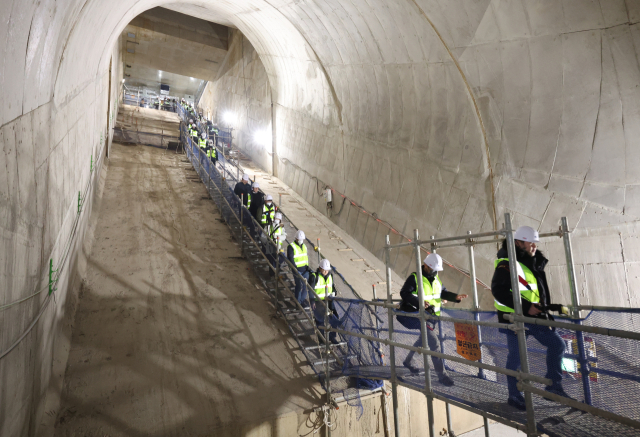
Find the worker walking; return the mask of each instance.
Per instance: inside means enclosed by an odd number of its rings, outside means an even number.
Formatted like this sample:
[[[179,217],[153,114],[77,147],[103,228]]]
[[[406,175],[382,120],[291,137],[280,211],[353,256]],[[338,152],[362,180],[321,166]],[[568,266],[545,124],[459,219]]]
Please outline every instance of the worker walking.
[[[339,326],[339,321],[333,300],[327,300],[326,296],[336,296],[330,262],[326,259],[322,259],[316,272],[311,273],[309,277],[309,283],[314,290],[315,295],[313,298],[312,307],[316,323],[322,334],[326,336],[324,328],[325,324],[326,309],[325,305],[329,306],[329,313],[328,322],[331,327],[336,328]],[[337,333],[333,331],[329,333],[329,342],[336,344]]]
[[[439,316],[441,312],[441,306],[449,300],[459,302],[469,296],[465,294],[459,295],[446,290],[438,276],[438,272],[443,270],[442,258],[433,252],[425,258],[422,267],[422,280],[425,311],[432,315]],[[399,311],[410,312],[419,312],[418,281],[418,273],[412,273],[405,282],[400,292],[402,301]],[[439,327],[436,320],[426,320],[427,340],[430,351],[441,352],[440,344],[437,331]],[[440,383],[446,386],[453,386],[454,382],[448,375],[441,359],[431,355],[432,362]],[[420,329],[420,319],[406,316],[398,315],[397,319],[405,328],[413,330]],[[416,352],[410,351],[403,363],[412,373],[420,373],[422,369],[413,365],[411,360]],[[413,347],[422,347],[422,338],[420,334]]]
[[[528,317],[554,320],[548,311],[568,312],[564,306],[558,304],[550,305],[550,293],[545,271],[548,260],[537,248],[539,233],[529,226],[520,226],[514,234],[519,284],[523,315]],[[565,343],[554,328],[526,323],[526,337],[532,336],[547,349],[546,359],[547,369],[546,378],[551,379],[552,385],[544,389],[551,393],[570,398],[562,387],[562,362],[564,357]],[[499,323],[509,323],[505,315],[514,313],[514,306],[507,246],[505,238],[498,253],[491,285],[491,290],[494,297],[494,305],[497,310]],[[500,329],[507,337],[508,354],[506,368],[512,370],[517,370],[520,364],[517,334],[509,329]],[[509,396],[508,404],[520,410],[526,410],[524,397],[517,387],[516,377],[507,376]]]
[[[199,144],[199,146],[203,151],[204,152],[207,146],[206,134],[204,132],[201,134],[201,138],[199,138],[198,146]]]
[[[239,198],[242,197],[243,199],[243,203],[246,207],[250,198],[251,188],[249,177],[247,174],[243,174],[241,181],[236,183],[234,188],[234,192]]]
[[[282,222],[282,213],[275,213],[273,221],[265,227],[265,231],[264,232],[265,238],[273,242],[275,244],[271,244],[266,241],[263,242],[265,247],[265,252],[269,261],[274,268],[276,267],[276,262],[280,260],[280,254],[282,251],[282,247],[283,243],[286,239],[286,232]],[[270,268],[270,276],[273,276],[273,272]]]
[[[271,224],[274,218],[276,212],[276,208],[273,203],[273,199],[271,195],[266,195],[265,202],[263,208],[260,222],[265,229],[269,224]]]
[[[217,162],[217,150],[212,139],[208,139],[208,146],[207,155],[211,161],[214,165],[214,167]]]
[[[309,308],[308,299],[308,291],[304,282],[304,280],[309,280],[309,261],[307,248],[304,242],[306,237],[304,232],[302,230],[298,230],[294,241],[288,245],[287,252],[287,258],[296,268],[300,276],[295,275],[295,297],[305,308]]]
[[[260,186],[258,182],[254,182],[252,185],[252,191],[249,195],[248,203],[247,206],[251,214],[259,224],[261,222],[262,218],[263,207],[265,202],[264,199],[264,193],[260,192],[259,189]]]

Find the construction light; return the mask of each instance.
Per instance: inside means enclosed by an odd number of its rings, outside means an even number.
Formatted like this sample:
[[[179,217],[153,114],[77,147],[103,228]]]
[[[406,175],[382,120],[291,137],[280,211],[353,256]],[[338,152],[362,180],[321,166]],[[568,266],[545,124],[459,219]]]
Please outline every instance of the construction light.
[[[223,114],[223,120],[227,125],[231,125],[235,123],[236,119],[236,117],[234,113],[230,111],[228,111]]]
[[[255,132],[254,137],[255,142],[263,146],[267,146],[271,144],[271,140],[272,140],[270,131],[266,130],[260,130]]]

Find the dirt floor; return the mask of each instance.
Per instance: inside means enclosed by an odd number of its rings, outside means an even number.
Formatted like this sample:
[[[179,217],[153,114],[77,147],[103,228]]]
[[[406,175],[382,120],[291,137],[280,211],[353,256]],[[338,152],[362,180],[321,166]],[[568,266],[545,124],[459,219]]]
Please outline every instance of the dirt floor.
[[[232,435],[268,418],[307,409],[320,403],[317,381],[300,361],[300,355],[283,322],[272,317],[273,311],[225,225],[192,168],[183,156],[151,147],[113,144],[103,196],[94,213],[98,215],[95,238],[77,311],[60,412],[56,424],[56,436],[199,436]],[[300,433],[305,434],[302,423],[298,423]]]

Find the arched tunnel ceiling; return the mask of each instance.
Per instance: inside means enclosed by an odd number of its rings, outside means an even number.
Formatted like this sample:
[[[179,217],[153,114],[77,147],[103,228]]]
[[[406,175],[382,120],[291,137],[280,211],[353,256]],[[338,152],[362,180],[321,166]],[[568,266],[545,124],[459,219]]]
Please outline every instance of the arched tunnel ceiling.
[[[490,229],[500,225],[503,212],[512,212],[517,224],[530,224],[543,230],[555,229],[561,215],[586,231],[620,225],[619,232],[635,235],[634,224],[640,214],[640,135],[638,87],[640,80],[638,63],[640,0],[487,0],[470,2],[462,0],[299,0],[187,1],[117,0],[107,3],[95,0],[4,2],[0,15],[7,25],[4,32],[2,91],[5,98],[0,119],[3,124],[50,101],[61,106],[108,68],[111,51],[121,31],[131,19],[149,8],[166,5],[190,14],[207,9],[208,18],[237,27],[252,42],[264,65],[279,112],[278,142],[280,155],[322,179],[403,230],[418,228],[429,234],[459,234],[469,229]]]
[[[637,61],[640,48],[640,0],[171,0],[8,0],[0,2],[0,128],[0,178],[0,226],[5,262],[0,263],[0,280],[8,300],[26,297],[39,288],[51,258],[59,260],[76,213],[78,191],[91,177],[89,164],[107,141],[117,101],[118,39],[128,22],[147,9],[166,5],[186,13],[204,8],[213,20],[239,29],[256,49],[271,86],[269,96],[277,110],[277,144],[286,180],[304,180],[315,190],[316,176],[406,234],[419,227],[422,235],[452,235],[500,226],[502,213],[511,212],[517,225],[528,224],[545,231],[556,229],[560,217],[566,216],[573,227],[578,288],[585,304],[640,307],[640,252],[637,243],[640,232],[640,68]],[[6,386],[0,416],[0,435],[24,435],[39,427],[46,405],[34,396],[46,390],[52,367],[52,345],[57,338],[66,295],[62,294],[28,345],[14,352],[4,374],[26,383]],[[547,272],[558,302],[569,302],[562,248],[559,242],[542,247],[552,260]],[[496,247],[479,246],[478,271],[482,279],[489,280]],[[26,313],[4,319],[3,332],[16,332]],[[467,253],[450,252],[441,252],[461,268],[467,264]],[[367,240],[357,221],[348,224],[360,241]],[[411,254],[398,255],[409,265]]]

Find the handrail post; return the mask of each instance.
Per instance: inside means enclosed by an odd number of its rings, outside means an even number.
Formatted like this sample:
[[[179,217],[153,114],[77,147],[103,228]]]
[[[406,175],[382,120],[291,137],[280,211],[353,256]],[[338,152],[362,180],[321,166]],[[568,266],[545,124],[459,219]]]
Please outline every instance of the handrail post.
[[[420,330],[422,349],[428,349],[426,327],[424,299],[424,292],[422,270],[422,264],[419,241],[419,234],[418,229],[414,229],[414,243],[417,269],[416,274],[418,291],[420,322]],[[423,352],[423,358],[425,373],[425,395],[427,398],[429,433],[430,437],[435,437],[435,431],[432,390],[430,368],[427,354]]]
[[[510,214],[505,212],[505,226],[510,275],[515,314],[523,316],[518,276],[516,252],[515,243]],[[528,355],[527,351],[525,329],[523,322],[515,322],[517,335],[521,368],[523,373],[529,373]],[[524,392],[527,417],[527,435],[531,437],[537,435],[536,429],[535,414],[531,392],[526,390]]]
[[[328,300],[329,292],[328,285],[325,285],[325,299],[323,302],[325,307],[324,322],[325,356],[325,377],[327,400],[327,409],[326,411],[327,417],[325,421],[326,433],[326,437],[331,437],[330,413],[332,406],[330,379],[330,366],[329,361],[330,351],[329,330],[328,332],[329,324],[329,305]]]
[[[580,312],[577,308],[579,307],[579,296],[577,290],[577,283],[574,265],[573,255],[569,228],[567,218],[562,216],[561,221],[561,226],[563,242],[565,253],[570,291],[571,292],[572,316],[574,319],[578,319],[576,323],[581,324],[580,319]],[[580,370],[584,394],[584,400],[587,405],[592,405],[592,398],[589,375],[589,365],[584,342],[584,335],[582,331],[576,331],[576,341],[578,348]]]
[[[447,433],[449,437],[454,437],[455,435],[452,429],[451,412],[449,403],[445,401],[445,410],[447,426]],[[441,320],[438,320],[438,338],[441,352],[444,353],[444,340],[442,328],[442,324]],[[435,254],[437,251],[437,243],[431,243],[431,252]],[[444,370],[446,364],[444,358],[441,361]],[[429,239],[433,240],[435,239],[435,235],[431,235]]]
[[[243,245],[244,238],[243,234],[244,226],[244,194],[241,194],[240,211],[240,227],[239,225],[240,233],[240,242],[241,254],[244,255],[244,243]]]
[[[474,321],[480,321],[479,310],[479,301],[476,272],[473,239],[469,238],[468,240],[469,264],[469,273],[471,285],[471,290],[473,299],[474,315]],[[478,325],[478,341],[481,349],[482,347],[482,340],[481,327]],[[485,379],[484,369],[479,369],[478,374],[478,378]],[[471,231],[467,231],[467,234],[471,234]],[[480,362],[482,362],[482,358],[480,358]]]
[[[399,417],[398,408],[397,379],[395,359],[395,347],[390,345],[389,347],[390,361],[390,372],[392,391],[392,403],[394,415],[394,429],[396,437],[400,437]],[[387,299],[387,303],[391,305],[392,301],[392,287],[391,283],[392,277],[391,275],[390,254],[390,239],[389,235],[386,235],[385,256]],[[387,312],[388,316],[388,330],[389,340],[393,342],[394,325],[393,320],[394,320],[392,307],[389,307]]]

